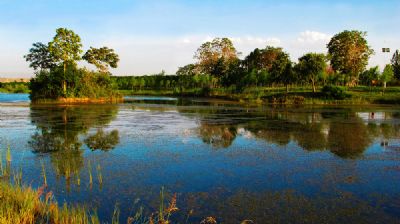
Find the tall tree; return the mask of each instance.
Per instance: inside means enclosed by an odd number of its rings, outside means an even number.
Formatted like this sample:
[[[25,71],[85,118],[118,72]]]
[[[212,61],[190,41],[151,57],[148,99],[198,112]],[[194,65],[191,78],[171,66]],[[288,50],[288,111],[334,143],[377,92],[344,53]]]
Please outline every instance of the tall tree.
[[[235,63],[239,60],[238,57],[239,54],[233,45],[232,41],[227,38],[216,38],[209,42],[203,43],[197,50],[195,54],[194,58],[198,60],[198,65],[201,71],[201,72],[213,75],[213,76],[220,77],[224,76],[227,71],[229,70],[230,64]]]
[[[114,54],[114,50],[107,47],[97,48],[90,47],[90,49],[86,52],[82,58],[83,59],[87,61],[89,63],[95,65],[97,69],[98,69],[102,72],[108,72],[108,67],[114,68],[118,67],[119,57],[115,52]]]
[[[400,59],[399,50],[396,50],[396,51],[393,56],[391,60],[392,70],[393,68],[394,77],[398,80],[400,80]]]
[[[35,70],[39,69],[42,70],[49,69],[55,66],[55,62],[53,57],[51,54],[47,45],[40,42],[36,42],[38,43],[34,43],[32,48],[30,49],[28,54],[24,56],[25,60],[30,63],[29,67],[31,67]]]
[[[271,69],[274,62],[280,54],[282,54],[283,50],[282,48],[276,47],[267,46],[266,48],[262,49],[261,50],[257,48],[247,56],[246,57],[243,62],[244,66],[247,70],[249,72],[255,69],[259,72],[263,70],[269,71]]]
[[[326,59],[324,54],[312,53],[308,53],[303,56],[299,58],[299,62],[298,63],[295,67],[295,69],[301,77],[300,78],[311,82],[313,89],[314,94],[316,91],[316,84],[317,80],[321,77],[325,70],[327,66],[326,63]]]
[[[293,65],[288,54],[287,53],[282,51],[277,55],[275,60],[274,60],[270,70],[270,73],[274,82],[283,84],[286,86],[286,90],[288,93],[289,89],[289,84],[293,83],[295,80],[295,75],[293,71]]]
[[[379,67],[377,66],[376,66],[368,69],[361,73],[359,79],[360,77],[360,80],[361,84],[371,86],[378,81],[378,79],[380,75]]]
[[[357,82],[359,74],[364,71],[368,63],[369,58],[373,53],[373,51],[368,44],[366,38],[366,32],[363,32],[355,30],[350,31],[347,30],[335,35],[330,41],[327,46],[331,65],[334,70],[341,73],[346,74],[353,82]]]
[[[386,86],[387,82],[391,81],[393,78],[394,74],[392,66],[393,65],[387,64],[384,69],[380,77],[380,81],[382,82],[384,88],[386,88]]]
[[[81,59],[80,55],[82,52],[82,46],[80,37],[71,30],[64,28],[58,28],[52,42],[49,43],[49,52],[53,55],[55,60],[63,63],[64,69],[64,79],[62,85],[63,91],[65,96],[67,88],[65,76],[68,62],[73,64],[76,61]]]

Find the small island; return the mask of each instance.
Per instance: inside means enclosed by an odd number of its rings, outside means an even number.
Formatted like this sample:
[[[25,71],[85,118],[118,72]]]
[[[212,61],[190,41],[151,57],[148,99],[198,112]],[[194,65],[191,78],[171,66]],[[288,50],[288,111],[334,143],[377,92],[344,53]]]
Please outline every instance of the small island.
[[[122,101],[123,99],[117,92],[112,80],[109,68],[116,68],[119,61],[119,56],[111,49],[107,47],[96,48],[92,47],[83,54],[81,39],[78,35],[71,30],[64,28],[58,28],[52,41],[46,44],[40,42],[34,43],[28,54],[23,57],[27,60],[35,71],[35,77],[30,80],[30,98],[33,103],[44,103],[48,102],[55,103],[94,103]],[[87,69],[86,67],[82,68],[78,67],[78,62],[82,59],[88,63],[96,67],[97,71]]]

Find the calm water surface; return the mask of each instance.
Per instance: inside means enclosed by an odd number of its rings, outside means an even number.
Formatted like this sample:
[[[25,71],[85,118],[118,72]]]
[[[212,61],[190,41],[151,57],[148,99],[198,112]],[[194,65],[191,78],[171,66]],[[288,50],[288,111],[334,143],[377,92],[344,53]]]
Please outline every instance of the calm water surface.
[[[99,215],[103,221],[109,221],[116,204],[121,209],[121,220],[125,220],[142,206],[147,214],[157,211],[160,202],[159,193],[163,186],[168,197],[177,192],[179,212],[172,216],[172,220],[184,223],[189,211],[194,210],[188,222],[198,223],[205,216],[214,216],[222,223],[237,223],[248,218],[256,223],[338,223],[342,222],[359,223],[399,223],[400,216],[400,107],[252,107],[217,100],[152,97],[129,97],[126,103],[117,105],[29,106],[27,96],[1,94],[0,99],[0,148],[3,156],[8,143],[12,151],[12,169],[22,168],[24,183],[37,187],[43,185],[41,174],[43,162],[47,174],[48,188],[59,202],[83,203],[97,209]],[[89,184],[89,168],[93,175],[94,183]],[[97,179],[100,172],[103,179],[102,183]]]

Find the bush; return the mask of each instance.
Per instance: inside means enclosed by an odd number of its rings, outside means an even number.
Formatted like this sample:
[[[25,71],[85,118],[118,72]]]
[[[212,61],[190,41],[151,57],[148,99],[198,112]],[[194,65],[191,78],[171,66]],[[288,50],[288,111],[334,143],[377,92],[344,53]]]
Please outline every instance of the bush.
[[[91,98],[95,99],[99,98],[116,96],[116,85],[111,78],[109,73],[96,72],[78,68],[73,64],[67,66],[66,74],[64,75],[63,67],[59,66],[48,70],[43,70],[36,73],[36,77],[31,80],[29,88],[31,91],[30,99],[34,101],[44,99],[56,99],[65,97],[76,98]],[[64,95],[62,85],[64,79],[67,85],[67,90]]]
[[[340,100],[344,99],[351,96],[349,95],[351,94],[346,93],[346,91],[344,87],[329,85],[325,86],[324,86],[321,91],[322,96],[329,99],[335,99]]]

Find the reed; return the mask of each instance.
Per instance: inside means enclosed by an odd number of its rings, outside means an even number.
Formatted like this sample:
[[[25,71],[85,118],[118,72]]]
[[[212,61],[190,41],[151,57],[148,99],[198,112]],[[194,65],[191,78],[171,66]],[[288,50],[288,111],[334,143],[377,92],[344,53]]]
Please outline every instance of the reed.
[[[4,174],[3,162],[2,155],[2,150],[0,150],[0,174],[3,178]]]
[[[89,179],[89,183],[91,189],[93,185],[93,179],[92,172],[91,163],[89,159],[88,162],[88,167]]]
[[[75,175],[76,177],[76,182],[77,186],[80,186],[81,182],[80,173],[78,170]]]
[[[0,207],[0,223],[52,223],[56,224],[67,223],[95,224],[100,223],[96,213],[88,212],[88,209],[82,206],[70,206],[66,204],[59,206],[52,196],[51,191],[44,195],[44,187],[37,190],[25,186],[13,185],[4,181],[0,181],[0,196],[1,200]]]
[[[9,165],[10,164],[12,159],[11,154],[11,150],[9,145],[8,144],[6,155],[6,161]]]
[[[117,203],[114,208],[114,210],[112,218],[112,224],[118,224],[119,222],[120,211]]]
[[[45,166],[43,161],[41,161],[42,174],[44,186],[47,186],[47,178],[46,173]]]
[[[97,167],[97,173],[98,181],[101,187],[102,183],[103,185],[103,180],[101,168],[100,164],[98,164]]]

